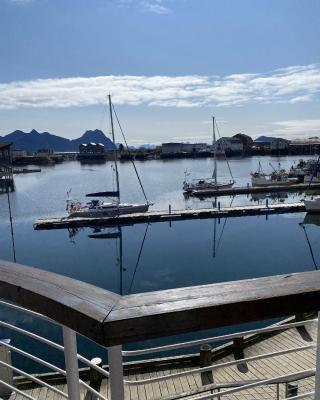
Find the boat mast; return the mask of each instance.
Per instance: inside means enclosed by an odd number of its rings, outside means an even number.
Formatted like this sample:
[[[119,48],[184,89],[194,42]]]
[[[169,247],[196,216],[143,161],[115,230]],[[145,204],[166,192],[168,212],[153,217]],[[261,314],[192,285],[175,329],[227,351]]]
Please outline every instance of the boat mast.
[[[213,176],[215,183],[216,187],[217,185],[217,168],[216,151],[216,144],[215,127],[215,118],[213,115],[212,119],[213,125],[213,140],[214,158],[214,167]]]
[[[115,166],[116,182],[116,187],[118,194],[118,200],[120,204],[120,193],[119,178],[117,162],[117,150],[115,140],[114,130],[113,119],[112,104],[111,100],[111,96],[109,93],[108,97],[109,103],[109,108],[111,127],[112,139],[114,146],[114,162]]]

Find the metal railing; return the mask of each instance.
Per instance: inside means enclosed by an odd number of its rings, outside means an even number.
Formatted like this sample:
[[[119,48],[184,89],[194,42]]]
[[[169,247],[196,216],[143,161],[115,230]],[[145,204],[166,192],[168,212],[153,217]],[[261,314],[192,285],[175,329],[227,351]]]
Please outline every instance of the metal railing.
[[[79,378],[79,368],[78,361],[93,369],[106,378],[109,378],[109,372],[77,353],[77,345],[76,332],[55,322],[49,318],[41,314],[13,304],[0,300],[0,305],[44,320],[58,327],[62,330],[64,345],[61,345],[41,336],[22,328],[16,326],[7,322],[0,320],[0,326],[14,331],[22,335],[26,336],[63,353],[65,362],[65,370],[16,346],[10,344],[5,341],[0,341],[0,345],[15,353],[43,366],[50,370],[60,374],[66,378],[67,383],[68,393],[62,391],[31,374],[10,364],[4,362],[0,360],[0,365],[16,373],[29,379],[39,385],[53,391],[63,398],[70,399],[80,399],[80,386],[82,386],[90,393],[98,399],[107,400],[107,397],[103,395]],[[0,379],[0,383],[13,391],[18,393],[26,398],[36,400],[34,397],[23,392],[16,387]]]
[[[290,356],[312,351],[315,362],[311,367],[292,368],[288,373],[268,374],[259,374],[255,379],[230,382],[206,383],[185,392],[182,388],[167,396],[170,400],[183,398],[200,400],[227,399],[232,395],[253,394],[260,388],[275,388],[274,399],[280,399],[280,386],[291,382],[308,380],[310,390],[283,397],[289,399],[320,398],[320,355],[317,337],[313,335],[309,344],[298,344],[284,348],[274,349],[251,355],[225,359],[220,355],[214,363],[203,366],[194,364],[183,370],[132,379],[128,379],[127,368],[133,368],[132,363],[126,364],[123,359],[145,356],[152,354],[170,355],[177,350],[193,348],[207,344],[223,344],[218,350],[230,348],[229,342],[241,339],[245,349],[258,338],[277,337],[284,332],[289,332],[293,329],[316,326],[319,334],[319,318],[280,323],[261,328],[143,349],[123,350],[122,346],[127,343],[155,337],[166,337],[178,333],[194,332],[198,330],[218,327],[261,320],[320,309],[320,272],[305,273],[198,287],[122,297],[84,283],[44,271],[8,263],[0,264],[0,306],[44,320],[61,330],[64,344],[60,344],[8,321],[0,320],[0,326],[50,348],[63,355],[65,369],[18,347],[16,343],[0,342],[1,346],[66,378],[67,387],[66,392],[48,381],[6,361],[0,359],[0,367],[24,377],[63,398],[74,400],[80,400],[85,392],[97,399],[107,400],[106,384],[103,393],[79,377],[79,363],[86,365],[108,380],[111,400],[122,400],[131,388],[158,384],[196,376],[200,377],[208,373],[213,374],[236,367],[272,360],[277,364],[277,357]],[[78,353],[77,346],[77,334],[87,337],[102,347],[108,354],[108,368],[103,368]],[[2,379],[0,384],[23,397],[32,400],[39,399]],[[200,315],[207,315],[207,320],[200,319]],[[228,301],[231,286],[232,292]]]

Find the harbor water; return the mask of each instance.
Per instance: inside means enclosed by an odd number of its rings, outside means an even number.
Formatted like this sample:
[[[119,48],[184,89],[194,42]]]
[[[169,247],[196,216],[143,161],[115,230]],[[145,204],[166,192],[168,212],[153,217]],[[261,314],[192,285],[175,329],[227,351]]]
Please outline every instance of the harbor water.
[[[10,193],[16,258],[17,262],[72,277],[115,292],[125,294],[166,289],[312,270],[320,263],[320,228],[317,224],[317,218],[309,218],[306,225],[302,225],[306,213],[220,219],[197,220],[131,226],[106,230],[95,230],[89,227],[71,231],[65,230],[35,231],[32,225],[37,218],[66,215],[65,206],[67,191],[71,191],[70,196],[83,201],[85,193],[113,189],[112,163],[82,165],[77,162],[67,162],[55,166],[43,167],[42,172],[15,176],[15,191]],[[215,199],[184,198],[182,191],[182,183],[186,169],[196,178],[209,177],[212,173],[213,159],[185,159],[176,160],[136,162],[149,201],[154,202],[153,210],[182,209],[214,206]],[[257,170],[259,159],[266,172],[271,171],[270,163],[276,168],[281,161],[281,167],[288,169],[299,157],[251,157],[230,160],[230,165],[237,187],[250,183],[249,172]],[[29,316],[1,308],[2,319],[61,342],[60,331]],[[119,164],[121,200],[131,202],[145,201],[130,162]],[[13,246],[10,228],[7,195],[3,193],[0,197],[0,259],[13,261]],[[219,198],[222,206],[262,203],[267,199],[265,194],[253,199],[251,195]],[[4,328],[0,328],[0,338],[9,338],[26,349],[37,345]],[[298,201],[305,197],[303,193],[283,194],[268,196],[269,203]],[[79,340],[80,352],[87,356],[105,355],[105,351],[96,347],[87,345],[85,340]],[[219,176],[222,180],[230,180],[227,164],[218,160]],[[55,361],[55,355],[44,347],[35,351]],[[163,339],[142,344],[146,346],[163,343]],[[36,370],[35,366],[30,362],[30,370]],[[140,346],[134,343],[130,348]],[[183,335],[187,339],[193,335]]]

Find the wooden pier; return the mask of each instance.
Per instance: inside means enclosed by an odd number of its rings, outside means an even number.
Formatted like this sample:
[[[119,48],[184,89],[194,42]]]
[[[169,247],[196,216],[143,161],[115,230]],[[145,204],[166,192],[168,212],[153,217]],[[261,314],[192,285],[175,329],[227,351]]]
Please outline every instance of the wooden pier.
[[[35,223],[33,228],[37,230],[70,228],[91,226],[115,226],[132,225],[142,223],[163,222],[194,219],[202,219],[234,217],[259,215],[304,212],[306,207],[303,202],[297,202],[293,203],[285,203],[269,205],[253,205],[232,207],[196,209],[188,210],[172,210],[171,212],[161,211],[154,211],[143,213],[127,214],[101,218],[72,218],[66,217],[58,218],[38,219]]]
[[[246,194],[263,193],[286,192],[303,192],[309,190],[320,190],[320,183],[315,183],[313,184],[296,184],[276,186],[260,186],[254,187],[249,185],[244,187],[235,187],[219,189],[207,189],[195,190],[190,193],[187,193],[186,195],[199,197],[212,196],[218,196],[237,195]]]

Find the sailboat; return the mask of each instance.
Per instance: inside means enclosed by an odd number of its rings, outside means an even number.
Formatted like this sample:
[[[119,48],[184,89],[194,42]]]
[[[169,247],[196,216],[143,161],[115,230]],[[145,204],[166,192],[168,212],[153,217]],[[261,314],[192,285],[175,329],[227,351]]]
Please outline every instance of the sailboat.
[[[217,177],[217,155],[216,146],[215,123],[215,118],[213,115],[212,119],[213,127],[213,139],[214,161],[214,168],[213,172],[212,177],[208,178],[198,179],[193,179],[190,183],[188,180],[188,174],[189,173],[185,172],[185,179],[183,183],[183,189],[185,193],[191,193],[196,190],[209,189],[219,189],[228,188],[232,187],[235,182],[233,179],[228,182],[218,182]]]
[[[98,199],[94,199],[89,202],[83,203],[77,200],[67,199],[67,205],[66,209],[69,213],[70,218],[78,217],[95,218],[104,217],[143,212],[147,212],[149,208],[154,203],[150,203],[147,199],[142,185],[136,169],[134,168],[143,192],[146,202],[141,204],[124,203],[120,202],[120,189],[118,168],[117,159],[117,149],[115,141],[115,137],[113,119],[113,107],[110,94],[108,97],[112,139],[114,146],[114,167],[116,182],[116,191],[106,191],[86,194],[87,197],[115,197],[116,200],[108,202]],[[134,161],[132,160],[134,166]]]

